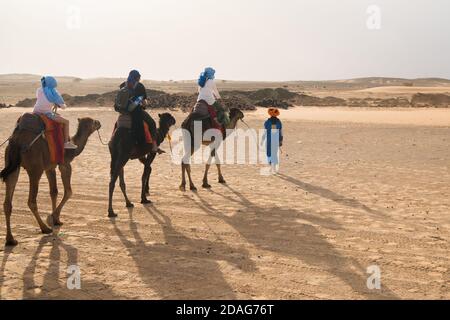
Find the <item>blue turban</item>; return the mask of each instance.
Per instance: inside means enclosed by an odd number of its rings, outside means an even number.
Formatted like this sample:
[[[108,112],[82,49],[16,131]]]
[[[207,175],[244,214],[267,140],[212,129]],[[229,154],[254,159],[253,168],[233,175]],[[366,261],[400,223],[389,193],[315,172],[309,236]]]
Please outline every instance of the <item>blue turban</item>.
[[[127,82],[133,86],[139,81],[141,77],[140,73],[136,70],[131,70],[127,79]]]
[[[215,71],[213,68],[209,67],[208,67],[206,68],[205,68],[204,72],[201,73],[198,80],[198,85],[203,88],[205,85],[207,80],[211,79],[212,81],[215,77]]]
[[[56,89],[57,85],[57,82],[55,78],[50,76],[46,76],[42,78],[41,77],[41,82],[44,93],[49,102],[59,105],[61,105],[65,104],[64,100]]]

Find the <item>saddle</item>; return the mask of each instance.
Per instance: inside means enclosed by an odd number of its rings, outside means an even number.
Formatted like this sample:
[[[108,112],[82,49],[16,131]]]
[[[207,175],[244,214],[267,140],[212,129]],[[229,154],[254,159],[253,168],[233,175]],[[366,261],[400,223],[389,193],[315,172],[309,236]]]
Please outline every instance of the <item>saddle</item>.
[[[32,132],[38,134],[45,130],[45,124],[44,122],[39,115],[31,113],[24,113],[17,121],[16,130],[24,130]]]
[[[60,164],[64,162],[64,141],[63,130],[62,125],[50,119],[44,115],[40,115],[32,113],[25,113],[18,119],[15,131],[18,130],[25,130],[36,134],[36,137],[43,132],[44,132],[43,138],[47,141],[48,146],[50,155],[50,161],[56,164]]]
[[[113,132],[113,137],[117,129],[122,128],[131,129],[132,127],[132,118],[130,114],[120,114],[116,122]],[[153,140],[147,123],[143,120],[145,138],[146,142],[146,143],[151,144]]]

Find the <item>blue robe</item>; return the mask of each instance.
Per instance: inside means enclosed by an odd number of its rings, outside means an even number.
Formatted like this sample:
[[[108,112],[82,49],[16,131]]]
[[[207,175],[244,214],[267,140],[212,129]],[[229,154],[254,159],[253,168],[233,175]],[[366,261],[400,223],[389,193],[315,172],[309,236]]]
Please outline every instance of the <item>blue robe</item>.
[[[279,162],[278,156],[279,152],[279,148],[282,144],[283,139],[282,130],[282,124],[280,120],[276,117],[272,117],[264,122],[266,145],[266,151],[267,159],[269,164],[278,164]]]

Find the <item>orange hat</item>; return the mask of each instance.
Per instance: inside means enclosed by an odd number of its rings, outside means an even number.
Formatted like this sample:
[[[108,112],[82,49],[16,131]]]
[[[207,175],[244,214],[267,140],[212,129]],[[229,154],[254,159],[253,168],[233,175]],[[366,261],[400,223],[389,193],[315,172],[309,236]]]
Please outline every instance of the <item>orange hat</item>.
[[[276,108],[269,108],[268,110],[268,114],[272,117],[278,117],[280,115],[280,111]]]

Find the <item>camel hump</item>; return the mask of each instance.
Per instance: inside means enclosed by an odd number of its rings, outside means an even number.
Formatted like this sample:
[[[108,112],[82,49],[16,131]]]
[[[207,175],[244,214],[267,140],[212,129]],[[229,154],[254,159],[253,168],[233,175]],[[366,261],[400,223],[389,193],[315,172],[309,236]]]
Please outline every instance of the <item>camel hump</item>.
[[[211,119],[209,115],[204,116],[197,113],[192,113],[188,115],[188,116],[183,122],[181,126],[182,128],[187,130],[192,133],[194,132],[194,122],[198,121],[202,122],[202,134],[213,126],[211,124]]]
[[[211,120],[210,115],[208,109],[208,104],[203,100],[199,100],[193,108],[191,112],[188,116],[183,122],[181,126],[182,128],[193,132],[194,122],[195,121],[202,121],[202,125],[203,129],[205,129],[205,124],[207,128],[211,126],[209,124]]]
[[[43,130],[45,130],[45,124],[38,114],[30,113],[25,113],[18,119],[17,124],[17,129],[20,130],[25,130],[30,131],[35,133],[39,133]]]

